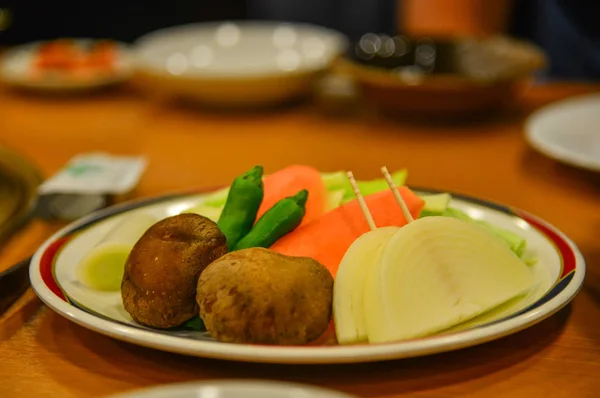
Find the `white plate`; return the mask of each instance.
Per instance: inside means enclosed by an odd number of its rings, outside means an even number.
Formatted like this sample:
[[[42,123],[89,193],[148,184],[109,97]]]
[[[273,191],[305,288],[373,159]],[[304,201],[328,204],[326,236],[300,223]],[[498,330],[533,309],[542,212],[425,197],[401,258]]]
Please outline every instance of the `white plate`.
[[[307,24],[294,24],[274,22],[254,21],[250,22],[216,22],[186,25],[158,30],[141,37],[134,44],[137,63],[141,69],[178,76],[197,78],[238,79],[254,78],[320,70],[327,66],[335,57],[345,50],[347,44],[344,36],[332,30]]]
[[[222,380],[216,381],[181,383],[137,390],[112,396],[107,398],[353,398],[353,396],[331,390],[294,383],[267,381]]]
[[[126,212],[143,211],[162,217],[174,215],[202,201],[204,196],[196,194],[158,198],[121,205],[98,212],[73,223],[55,234],[35,253],[30,265],[30,278],[34,290],[47,305],[66,318],[80,325],[113,338],[148,347],[195,356],[255,362],[284,363],[344,363],[376,361],[412,357],[459,349],[493,340],[519,331],[539,322],[558,311],[573,299],[583,283],[585,272],[585,262],[575,244],[553,226],[523,211],[460,195],[453,195],[452,206],[466,212],[474,218],[486,220],[500,227],[520,234],[527,239],[529,254],[537,256],[539,260],[532,268],[538,287],[525,297],[508,303],[494,311],[444,333],[430,337],[387,344],[365,344],[349,346],[330,345],[290,346],[271,346],[222,343],[214,340],[207,334],[193,331],[160,331],[140,326],[133,321],[123,307],[119,292],[104,293],[85,288],[76,280],[75,269],[80,260]]]
[[[79,91],[99,88],[120,83],[131,77],[133,70],[133,60],[127,45],[123,43],[116,43],[117,47],[117,58],[114,72],[109,74],[86,79],[64,79],[60,78],[44,79],[32,79],[29,73],[31,64],[38,48],[45,42],[35,42],[15,47],[8,50],[4,53],[0,62],[0,78],[6,83],[15,86],[31,89],[50,91]],[[79,39],[73,39],[76,45],[86,46],[95,39],[81,38]]]
[[[551,104],[533,113],[528,119],[525,124],[526,137],[533,148],[549,157],[568,164],[600,173],[600,94],[592,94],[568,99]]]

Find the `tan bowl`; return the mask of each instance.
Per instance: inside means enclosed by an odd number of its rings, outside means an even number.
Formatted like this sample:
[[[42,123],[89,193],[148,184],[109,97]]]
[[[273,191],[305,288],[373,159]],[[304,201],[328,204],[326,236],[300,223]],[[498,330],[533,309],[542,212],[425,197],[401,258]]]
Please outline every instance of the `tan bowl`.
[[[336,71],[350,77],[357,85],[364,99],[387,111],[398,113],[445,115],[462,115],[498,109],[515,100],[523,86],[530,80],[534,72],[544,67],[546,63],[545,55],[535,46],[504,37],[493,37],[481,39],[466,38],[449,40],[458,49],[450,62],[446,64],[441,72],[411,73],[411,68],[406,66],[396,69],[370,65],[348,55],[336,63]],[[353,47],[354,54],[362,52],[360,42]],[[419,39],[426,43],[432,43],[431,39]],[[449,70],[454,68],[462,73],[453,73]],[[388,60],[389,65],[393,65],[394,60]],[[408,39],[409,44],[418,41]]]

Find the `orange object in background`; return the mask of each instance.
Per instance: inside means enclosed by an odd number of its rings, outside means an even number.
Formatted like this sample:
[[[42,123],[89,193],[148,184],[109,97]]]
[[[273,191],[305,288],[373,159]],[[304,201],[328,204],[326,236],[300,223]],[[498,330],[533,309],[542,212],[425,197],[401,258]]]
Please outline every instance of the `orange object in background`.
[[[402,5],[398,11],[398,25],[402,27],[403,33],[415,36],[431,35],[436,36],[484,36],[503,33],[506,28],[513,0],[402,0]]]
[[[92,48],[88,54],[87,59],[87,66],[102,69],[112,69],[116,61],[116,48],[113,42],[106,41],[102,41],[95,44]]]
[[[70,77],[81,78],[85,78],[98,73],[104,73],[112,70],[116,60],[117,53],[115,44],[108,40],[95,43],[89,48],[79,46],[75,41],[68,39],[60,39],[42,44],[39,49],[35,59],[33,62],[32,75],[38,77],[43,77],[45,72],[60,73],[66,74]]]
[[[60,40],[52,41],[41,45],[36,58],[34,64],[37,69],[60,69],[69,68],[78,57],[79,55],[79,51],[74,42],[70,40],[62,39]]]

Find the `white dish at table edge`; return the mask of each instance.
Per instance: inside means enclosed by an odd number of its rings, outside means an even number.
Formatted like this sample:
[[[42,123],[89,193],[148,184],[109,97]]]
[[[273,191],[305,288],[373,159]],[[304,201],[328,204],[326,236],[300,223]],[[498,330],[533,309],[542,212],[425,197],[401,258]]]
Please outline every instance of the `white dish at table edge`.
[[[570,98],[547,105],[536,111],[528,117],[525,123],[525,136],[531,146],[539,152],[560,162],[591,171],[600,172],[600,111],[600,94],[589,94]]]
[[[270,363],[354,363],[407,358],[455,350],[479,344],[512,334],[536,324],[557,312],[572,300],[582,285],[585,274],[585,262],[576,245],[560,231],[544,221],[521,210],[504,207],[490,202],[453,193],[453,207],[466,211],[473,217],[480,218],[522,234],[540,259],[536,266],[540,267],[539,281],[547,287],[530,298],[536,303],[523,303],[522,312],[484,325],[476,325],[471,329],[454,331],[425,338],[386,344],[315,346],[270,346],[221,343],[203,337],[183,335],[141,327],[131,321],[95,314],[96,309],[86,311],[72,303],[70,294],[79,295],[76,299],[87,298],[85,305],[97,307],[104,311],[101,305],[90,299],[95,293],[77,291],[74,275],[75,258],[84,254],[82,247],[93,246],[118,218],[118,214],[140,208],[165,216],[174,215],[202,201],[202,194],[186,194],[140,200],[119,205],[94,213],[73,223],[54,234],[36,252],[31,261],[30,276],[32,287],[44,303],[64,317],[84,327],[116,339],[139,345],[181,354],[220,359]],[[61,248],[61,239],[82,228],[82,232]],[[119,292],[107,301],[116,307],[121,303]],[[74,256],[69,261],[61,260],[55,270],[55,260],[61,256]],[[75,239],[80,239],[76,245],[70,245]],[[66,290],[69,301],[63,299]]]

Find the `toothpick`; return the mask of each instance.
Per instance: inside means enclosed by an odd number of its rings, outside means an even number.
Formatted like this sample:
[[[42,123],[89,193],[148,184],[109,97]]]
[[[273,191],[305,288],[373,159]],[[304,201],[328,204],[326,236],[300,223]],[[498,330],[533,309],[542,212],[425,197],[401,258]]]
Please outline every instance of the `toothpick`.
[[[377,228],[372,216],[361,193],[357,183],[352,172],[348,170],[347,176],[352,187],[361,209],[371,230],[375,230]]]
[[[397,202],[401,208],[404,216],[408,224],[409,223],[415,221],[410,212],[406,203],[400,194],[386,166],[381,167],[381,171],[385,179],[393,193],[395,198]]]

